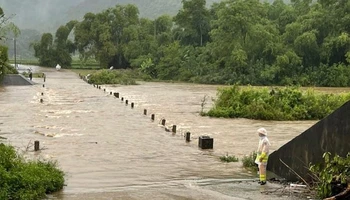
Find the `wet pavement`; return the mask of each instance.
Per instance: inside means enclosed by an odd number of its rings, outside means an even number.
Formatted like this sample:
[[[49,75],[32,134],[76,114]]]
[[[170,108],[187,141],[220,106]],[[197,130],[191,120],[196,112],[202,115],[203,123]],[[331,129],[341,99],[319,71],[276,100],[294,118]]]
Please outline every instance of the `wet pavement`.
[[[152,83],[142,82],[133,86],[103,86],[100,90],[79,79],[77,74],[66,70],[59,71],[31,66],[33,72],[44,72],[47,78],[45,83],[40,77],[32,79],[38,84],[31,86],[12,86],[0,89],[0,136],[8,138],[5,142],[11,143],[21,151],[32,148],[34,140],[39,140],[42,150],[38,152],[24,152],[26,156],[37,159],[50,159],[57,160],[61,169],[66,172],[66,186],[64,190],[50,197],[51,199],[176,199],[301,199],[285,192],[285,187],[271,183],[261,187],[256,181],[257,175],[244,169],[241,162],[233,163],[222,163],[218,157],[228,154],[241,158],[255,150],[258,142],[255,132],[259,127],[265,127],[269,132],[269,138],[272,144],[272,150],[275,150],[317,122],[315,121],[300,121],[288,122],[239,119],[219,119],[199,116],[199,112],[210,108],[219,86],[175,83]],[[214,138],[214,150],[202,150],[198,148],[198,136],[207,135]],[[184,136],[186,132],[191,132],[191,142],[186,142]],[[165,131],[173,126],[177,125],[177,133]],[[114,97],[111,93],[118,92],[124,101]],[[166,118],[166,125],[162,126],[159,121]],[[155,121],[150,120],[150,114],[155,114]],[[148,111],[147,115],[143,115],[144,109]],[[134,109],[129,105],[135,103]],[[275,191],[268,194],[263,194],[270,191]],[[130,101],[126,106],[125,100]]]

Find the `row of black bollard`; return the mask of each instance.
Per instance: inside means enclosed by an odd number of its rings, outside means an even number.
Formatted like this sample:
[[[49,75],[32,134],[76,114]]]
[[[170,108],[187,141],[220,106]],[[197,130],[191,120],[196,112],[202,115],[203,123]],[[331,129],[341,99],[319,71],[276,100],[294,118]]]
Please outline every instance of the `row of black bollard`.
[[[39,141],[34,141],[34,151],[39,151],[40,149],[40,145]],[[45,73],[42,74],[43,80],[43,82],[46,82],[46,77]],[[43,103],[44,102],[43,98],[40,98],[40,103]],[[41,92],[41,96],[44,96],[44,92]],[[45,88],[45,84],[41,85],[44,87],[42,88]]]
[[[198,146],[202,149],[212,149],[213,147],[213,138],[211,138],[208,136],[200,136]],[[190,142],[191,140],[191,134],[190,132],[186,132],[184,136],[186,142]],[[111,95],[113,94],[116,98],[120,98],[120,94],[116,92],[110,92],[110,96]],[[174,133],[178,132],[177,131],[177,126],[173,124],[171,132]],[[162,119],[161,122],[162,126],[165,126],[166,124],[166,119]],[[154,121],[155,119],[155,114],[151,114],[151,120]],[[147,115],[147,109],[144,109],[143,112],[144,115]],[[133,101],[131,104],[131,108],[134,108],[135,105]],[[93,86],[99,88],[97,89],[101,89],[101,86],[97,85],[93,85]],[[125,100],[125,104],[127,105],[129,104],[129,100]],[[121,97],[121,101],[124,101],[124,97]],[[170,130],[166,128],[165,130],[167,131],[171,131]],[[103,90],[106,92],[106,89]]]

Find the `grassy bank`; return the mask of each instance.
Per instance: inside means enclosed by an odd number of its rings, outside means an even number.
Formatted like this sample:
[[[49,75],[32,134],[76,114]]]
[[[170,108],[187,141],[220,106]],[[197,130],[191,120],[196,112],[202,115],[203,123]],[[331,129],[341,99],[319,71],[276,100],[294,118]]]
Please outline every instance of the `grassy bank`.
[[[247,87],[243,88],[237,86],[233,86],[228,88],[219,89],[217,99],[213,108],[202,115],[207,115],[213,117],[238,118],[244,118],[264,120],[318,120],[323,118],[332,112],[350,99],[350,93],[338,94],[328,94],[317,92],[313,89],[303,90],[297,87],[281,87],[272,89],[266,88]]]
[[[93,69],[98,70],[96,69],[101,69],[101,68],[99,63],[93,60],[90,60],[86,62],[83,62],[79,60],[73,60],[72,64],[70,67],[66,67],[66,68],[75,69]],[[16,60],[17,65],[18,64],[29,65],[35,65],[39,66],[39,60],[35,59],[22,59],[20,60]],[[15,62],[13,59],[8,61],[10,62],[8,63],[14,64]],[[54,67],[53,65],[52,67]]]
[[[39,61],[36,59],[19,59],[21,60],[17,60],[16,59],[16,64],[31,65],[39,65]],[[15,62],[12,58],[10,61],[9,59],[9,63],[11,64],[14,64]]]
[[[70,70],[82,76],[89,76],[89,83],[94,84],[100,85],[109,84],[114,84],[131,85],[135,85],[137,80],[148,80],[149,76],[136,69],[128,69],[110,70],[104,69],[96,70],[76,69],[72,69]]]

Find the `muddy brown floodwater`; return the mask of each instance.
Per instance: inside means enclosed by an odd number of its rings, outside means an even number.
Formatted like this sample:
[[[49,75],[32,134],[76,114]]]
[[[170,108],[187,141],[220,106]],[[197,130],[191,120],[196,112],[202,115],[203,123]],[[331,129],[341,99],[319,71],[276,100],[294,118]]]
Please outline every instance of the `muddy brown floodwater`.
[[[286,197],[260,195],[261,188],[257,183],[233,184],[241,179],[254,179],[258,177],[242,168],[242,163],[222,163],[218,157],[228,154],[241,158],[255,150],[259,139],[255,133],[259,127],[266,127],[274,151],[316,123],[316,121],[262,121],[243,119],[219,119],[199,116],[204,96],[208,97],[203,108],[205,112],[212,106],[218,86],[192,84],[140,82],[137,86],[103,86],[100,90],[79,79],[78,75],[67,70],[58,71],[31,66],[34,71],[46,72],[46,83],[40,78],[32,79],[39,84],[32,86],[11,86],[0,89],[0,135],[7,138],[6,142],[15,146],[22,152],[36,140],[40,140],[41,152],[27,152],[26,155],[36,158],[57,160],[61,169],[66,173],[66,186],[63,191],[51,196],[52,199],[257,199],[286,199]],[[198,136],[207,135],[214,138],[214,150],[199,150],[198,145]],[[177,125],[177,133],[173,134],[166,131],[160,124],[161,119],[166,119],[166,127]],[[129,101],[129,106],[109,93],[118,92],[124,99]],[[184,135],[187,131],[191,132],[191,143],[185,143]],[[152,112],[157,117],[153,123],[150,119]],[[143,115],[144,108],[148,111],[148,115]],[[129,107],[131,103],[135,104],[134,108]],[[277,187],[270,183],[271,188]],[[42,97],[44,103],[39,103]]]

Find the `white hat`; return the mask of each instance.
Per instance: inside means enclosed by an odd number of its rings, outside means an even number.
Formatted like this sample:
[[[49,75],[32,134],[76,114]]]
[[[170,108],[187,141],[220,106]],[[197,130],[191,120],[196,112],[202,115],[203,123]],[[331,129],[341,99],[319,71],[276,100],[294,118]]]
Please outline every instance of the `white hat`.
[[[267,136],[267,132],[265,128],[259,128],[257,131],[257,132],[266,136]]]

